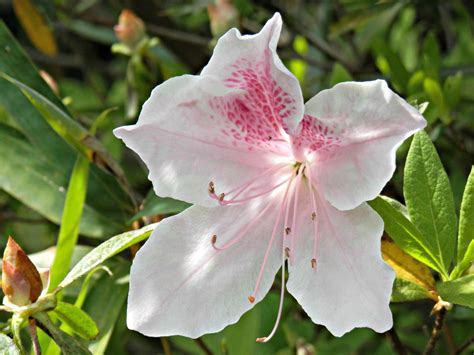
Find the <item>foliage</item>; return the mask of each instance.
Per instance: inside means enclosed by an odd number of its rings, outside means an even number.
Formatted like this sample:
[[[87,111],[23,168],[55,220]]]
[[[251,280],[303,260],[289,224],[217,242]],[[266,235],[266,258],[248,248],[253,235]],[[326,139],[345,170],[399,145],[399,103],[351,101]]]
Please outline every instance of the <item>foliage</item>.
[[[58,346],[64,354],[140,353],[191,353],[306,354],[362,353],[385,354],[393,351],[385,338],[367,329],[357,329],[340,338],[333,338],[325,329],[312,323],[293,299],[285,298],[283,320],[276,337],[269,344],[256,344],[254,340],[272,327],[278,295],[273,293],[235,324],[195,341],[184,337],[147,338],[126,329],[125,319],[130,263],[140,244],[150,235],[157,222],[190,206],[184,202],[155,196],[143,165],[111,134],[112,128],[133,122],[153,87],[171,77],[185,73],[197,73],[208,60],[218,33],[237,24],[246,32],[255,32],[274,11],[280,11],[286,24],[278,52],[300,81],[306,99],[337,82],[381,78],[422,112],[430,125],[397,151],[398,169],[382,195],[369,203],[386,222],[381,253],[397,274],[392,297],[392,310],[399,339],[413,354],[423,351],[428,339],[423,329],[431,325],[430,311],[445,321],[445,334],[436,344],[438,353],[455,353],[471,336],[474,317],[474,118],[474,22],[472,5],[459,0],[426,5],[421,2],[339,1],[335,2],[235,0],[229,23],[222,22],[210,0],[146,2],[127,2],[146,26],[134,39],[120,42],[112,31],[124,4],[120,1],[73,0],[17,0],[0,5],[0,168],[0,245],[5,246],[9,234],[30,254],[56,247],[44,266],[52,267],[49,294],[43,294],[36,303],[12,314],[2,312],[0,322],[0,353],[13,354],[31,351],[31,341],[26,341],[32,323],[38,325],[38,339],[44,354],[58,353]],[[466,342],[465,353],[473,352],[474,347]]]

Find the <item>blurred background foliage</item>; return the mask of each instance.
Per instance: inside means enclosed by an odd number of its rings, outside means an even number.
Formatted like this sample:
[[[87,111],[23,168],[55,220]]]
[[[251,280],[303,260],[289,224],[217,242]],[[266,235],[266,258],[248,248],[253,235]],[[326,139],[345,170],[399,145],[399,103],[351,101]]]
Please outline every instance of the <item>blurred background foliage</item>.
[[[236,26],[246,33],[255,33],[276,10],[282,14],[285,24],[279,45],[279,54],[287,66],[299,79],[306,99],[341,81],[384,78],[396,92],[421,109],[429,123],[428,130],[449,175],[457,210],[474,157],[474,3],[470,1],[359,1],[250,0],[218,1],[202,0],[188,1],[166,0],[133,1],[107,0],[0,0],[0,70],[33,88],[66,112],[79,124],[78,136],[63,136],[43,119],[33,105],[9,82],[0,80],[0,247],[5,246],[7,235],[12,235],[28,253],[34,253],[35,262],[49,266],[52,260],[68,184],[75,161],[77,146],[88,129],[94,132],[98,142],[84,148],[92,161],[78,244],[75,248],[72,264],[93,247],[115,234],[156,221],[187,208],[187,203],[156,197],[151,188],[144,165],[112,135],[112,128],[135,122],[141,106],[154,86],[171,77],[185,73],[197,74],[208,61],[217,38],[229,28]],[[179,337],[160,339],[146,338],[125,328],[125,313],[128,271],[134,248],[106,263],[113,275],[99,271],[90,277],[87,294],[82,306],[98,324],[101,334],[89,347],[94,354],[156,353],[273,354],[391,354],[391,345],[384,336],[365,329],[357,329],[340,338],[334,338],[322,327],[313,324],[290,296],[286,297],[283,321],[276,336],[269,344],[255,344],[255,338],[266,334],[273,324],[278,301],[278,288],[236,324],[219,333],[205,336],[197,341]],[[392,304],[396,330],[410,352],[419,353],[424,348],[433,319],[429,315],[434,301],[422,300],[417,302]],[[438,347],[439,354],[452,353],[471,336],[474,328],[474,311],[458,306],[448,316]],[[409,146],[407,141],[398,151],[399,168],[384,193],[402,202],[403,165]],[[66,291],[65,298],[74,301],[82,287],[80,283]],[[122,27],[114,27],[123,9],[131,9],[121,20]]]

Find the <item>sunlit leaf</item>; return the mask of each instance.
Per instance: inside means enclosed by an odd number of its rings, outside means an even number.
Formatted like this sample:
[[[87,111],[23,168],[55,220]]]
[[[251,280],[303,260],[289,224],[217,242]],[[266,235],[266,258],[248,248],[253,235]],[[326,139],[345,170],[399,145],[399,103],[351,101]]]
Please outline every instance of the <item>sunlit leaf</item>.
[[[474,275],[469,275],[460,278],[456,280],[438,283],[437,287],[438,291],[442,298],[444,300],[452,303],[474,308]]]
[[[98,335],[99,331],[96,324],[92,318],[86,313],[78,307],[74,305],[68,303],[62,302],[58,302],[57,306],[53,311],[54,314],[75,333],[80,336],[84,338],[89,340],[94,338]]]

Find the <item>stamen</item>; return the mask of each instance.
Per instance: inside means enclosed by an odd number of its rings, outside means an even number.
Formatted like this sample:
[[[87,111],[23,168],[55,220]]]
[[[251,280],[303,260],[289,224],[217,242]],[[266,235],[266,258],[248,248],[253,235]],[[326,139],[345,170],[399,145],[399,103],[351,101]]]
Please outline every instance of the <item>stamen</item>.
[[[215,186],[214,182],[210,181],[212,182],[209,182],[208,189],[209,194],[213,195],[214,193],[215,195]]]
[[[226,194],[222,193],[220,194],[219,194],[218,198],[221,203],[224,199],[225,197],[225,195]]]
[[[317,229],[317,223],[316,219],[317,209],[315,195],[315,191],[313,191],[313,187],[312,182],[310,169],[309,167],[305,170],[307,171],[308,183],[309,187],[312,206],[313,210],[311,219],[312,217],[314,232],[314,239],[312,255],[311,265],[313,269],[316,267],[316,263],[319,237]]]
[[[304,166],[302,165],[301,165],[298,170],[297,175],[294,191],[294,201],[293,208],[292,225],[293,233],[291,237],[291,250],[295,250],[295,240],[297,236],[297,213],[299,197],[299,191],[303,175]],[[290,262],[291,266],[294,261],[294,256],[293,254],[291,259],[290,257]]]
[[[233,238],[222,246],[220,247],[219,247],[215,245],[217,241],[217,236],[213,235],[211,239],[212,246],[215,250],[220,251],[224,250],[235,244],[248,234],[247,233],[260,219],[267,211],[272,205],[272,202],[269,202],[264,208],[263,210],[259,212],[255,218],[248,224],[247,224],[245,228]]]
[[[248,299],[250,303],[254,303],[255,299],[256,298],[252,296],[248,296]]]
[[[290,258],[290,248],[286,247],[285,250],[285,254],[286,258]]]
[[[262,343],[266,343],[267,342],[273,337],[276,332],[278,328],[282,313],[284,300],[285,290],[285,257],[288,257],[289,253],[289,248],[284,248],[282,254],[282,273],[281,286],[280,301],[276,320],[273,328],[269,335],[265,337],[258,338],[257,337],[256,342]]]
[[[288,194],[290,188],[292,184],[292,180],[295,174],[292,174],[284,195],[282,202],[280,206],[276,221],[273,228],[272,235],[268,244],[261,267],[259,273],[253,293],[251,297],[255,298],[260,286],[261,281],[263,276],[264,270],[267,263],[270,252],[271,249],[278,230],[278,226],[280,223],[285,206],[287,202]]]
[[[285,229],[285,232],[288,236],[291,232],[291,227],[287,226]]]

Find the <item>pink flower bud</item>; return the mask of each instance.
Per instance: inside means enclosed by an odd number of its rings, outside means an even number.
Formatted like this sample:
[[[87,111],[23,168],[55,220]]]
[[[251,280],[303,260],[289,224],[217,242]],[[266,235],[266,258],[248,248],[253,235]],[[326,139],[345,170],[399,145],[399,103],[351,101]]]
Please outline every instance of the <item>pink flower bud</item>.
[[[114,30],[117,38],[123,43],[129,46],[131,46],[135,44],[143,38],[145,34],[145,26],[143,21],[130,10],[125,9],[120,13],[118,24],[114,26]]]
[[[23,306],[36,301],[42,292],[42,282],[38,271],[26,254],[16,242],[10,236],[9,238],[4,253],[2,268],[2,289],[9,302],[18,306]]]

